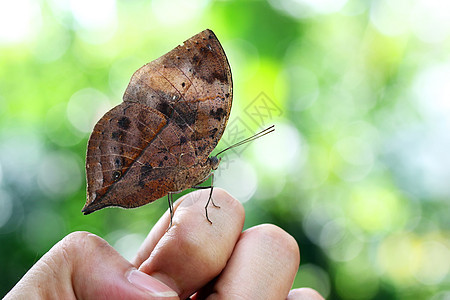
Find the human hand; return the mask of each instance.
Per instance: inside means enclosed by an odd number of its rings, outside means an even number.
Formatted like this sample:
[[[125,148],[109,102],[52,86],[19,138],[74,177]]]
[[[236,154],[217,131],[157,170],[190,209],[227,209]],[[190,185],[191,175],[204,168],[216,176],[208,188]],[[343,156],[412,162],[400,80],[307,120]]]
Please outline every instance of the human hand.
[[[299,251],[296,241],[282,229],[273,225],[262,225],[253,227],[243,232],[244,212],[242,205],[223,190],[215,188],[213,196],[220,209],[210,207],[208,211],[213,224],[209,224],[205,217],[203,207],[209,194],[209,190],[197,191],[182,197],[175,205],[175,213],[172,227],[166,232],[171,218],[167,212],[152,229],[138,251],[136,258],[131,263],[124,259],[105,241],[96,235],[86,232],[71,233],[58,243],[33,266],[4,299],[75,299],[185,299],[196,293],[191,299],[217,298],[223,299],[323,299],[318,293],[310,289],[298,289],[289,291],[298,268],[299,260]]]

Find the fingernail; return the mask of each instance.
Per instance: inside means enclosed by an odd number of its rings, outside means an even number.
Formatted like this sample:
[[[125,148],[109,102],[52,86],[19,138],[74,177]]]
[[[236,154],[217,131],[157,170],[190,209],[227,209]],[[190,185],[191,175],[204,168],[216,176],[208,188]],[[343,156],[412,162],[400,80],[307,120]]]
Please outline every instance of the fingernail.
[[[128,281],[134,285],[139,288],[144,289],[149,292],[154,296],[163,297],[176,297],[179,295],[166,285],[160,281],[138,270],[135,269],[128,273],[127,277]]]

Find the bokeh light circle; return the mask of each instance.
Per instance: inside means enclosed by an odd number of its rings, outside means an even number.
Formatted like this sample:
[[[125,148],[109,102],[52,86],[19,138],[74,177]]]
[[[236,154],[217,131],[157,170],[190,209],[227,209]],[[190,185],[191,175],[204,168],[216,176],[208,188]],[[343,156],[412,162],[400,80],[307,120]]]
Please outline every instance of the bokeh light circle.
[[[241,202],[246,202],[254,195],[258,185],[258,181],[255,169],[253,167],[250,163],[243,159],[238,157],[233,158],[228,158],[229,163],[219,165],[219,169],[215,173],[214,182],[214,186],[220,187],[226,190]]]
[[[83,164],[72,153],[60,152],[49,152],[43,159],[40,165],[38,173],[38,183],[40,187],[46,194],[57,197],[57,199],[63,200],[65,196],[70,195],[78,191],[81,187],[82,180],[83,176],[80,167]]]
[[[305,142],[299,131],[291,124],[287,123],[275,123],[275,132],[269,134],[254,142],[251,146],[253,154],[258,164],[265,167],[263,168],[267,171],[281,173],[294,173],[298,171],[304,161],[305,157],[304,148]]]
[[[34,38],[38,33],[42,24],[42,20],[41,9],[38,1],[28,0],[17,0],[13,1],[0,1],[0,45],[3,44],[26,42]]]
[[[117,240],[113,243],[113,247],[126,259],[130,261],[135,257],[138,251],[146,236],[142,234],[132,233],[126,233],[122,232]]]
[[[78,91],[72,95],[67,106],[67,116],[69,120],[76,129],[83,133],[90,133],[96,123],[111,107],[109,99],[104,94],[97,90],[92,88],[87,88]]]

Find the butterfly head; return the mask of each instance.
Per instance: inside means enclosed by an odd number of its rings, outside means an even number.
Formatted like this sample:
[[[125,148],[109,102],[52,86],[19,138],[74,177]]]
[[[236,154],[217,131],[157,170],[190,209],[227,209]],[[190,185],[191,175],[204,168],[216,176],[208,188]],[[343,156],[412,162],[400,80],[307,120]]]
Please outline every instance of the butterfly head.
[[[208,161],[210,166],[212,170],[217,170],[218,167],[220,163],[221,159],[216,156],[212,156],[208,158]]]

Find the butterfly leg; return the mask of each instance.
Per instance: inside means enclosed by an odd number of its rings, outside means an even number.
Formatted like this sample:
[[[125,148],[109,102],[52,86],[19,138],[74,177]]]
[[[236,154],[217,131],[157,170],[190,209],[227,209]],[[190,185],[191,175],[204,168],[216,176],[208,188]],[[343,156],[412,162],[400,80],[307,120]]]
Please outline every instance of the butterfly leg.
[[[214,207],[219,208],[221,207],[215,204],[213,199],[212,197],[214,185],[213,182],[214,184],[214,173],[211,173],[211,184],[210,188],[211,188],[210,192],[209,199],[213,205]]]
[[[173,215],[173,195],[170,191],[168,194],[168,200],[170,216],[170,224],[168,228],[169,229],[170,229],[172,225]]]
[[[191,188],[198,189],[210,189],[210,192],[208,200],[205,206],[205,214],[207,219],[210,224],[212,224],[212,222],[209,218],[208,213],[208,209],[207,209],[210,202],[212,203],[214,207],[219,208],[221,207],[217,205],[216,205],[212,197],[214,187],[213,183],[214,179],[214,173],[212,173],[210,174],[211,180],[211,185],[209,186],[194,186]]]

